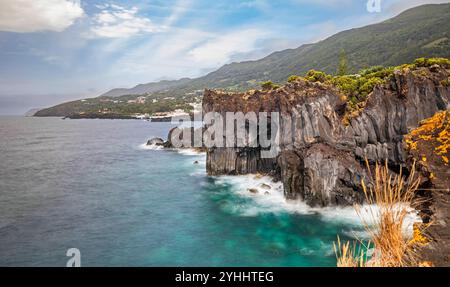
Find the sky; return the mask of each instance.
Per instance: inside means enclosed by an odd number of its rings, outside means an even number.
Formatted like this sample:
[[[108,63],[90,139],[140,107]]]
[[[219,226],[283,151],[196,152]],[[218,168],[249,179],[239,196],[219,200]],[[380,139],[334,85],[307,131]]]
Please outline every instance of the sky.
[[[132,0],[118,1],[88,0],[0,0],[0,114],[22,114],[31,108],[41,108],[70,100],[97,96],[113,88],[129,88],[138,84],[168,79],[191,78],[202,76],[228,63],[261,58],[273,52],[319,41],[340,31],[375,23],[390,18],[409,8],[428,3],[444,3],[450,1],[398,0],[236,0]],[[380,10],[375,4],[368,9],[368,2],[378,2]]]

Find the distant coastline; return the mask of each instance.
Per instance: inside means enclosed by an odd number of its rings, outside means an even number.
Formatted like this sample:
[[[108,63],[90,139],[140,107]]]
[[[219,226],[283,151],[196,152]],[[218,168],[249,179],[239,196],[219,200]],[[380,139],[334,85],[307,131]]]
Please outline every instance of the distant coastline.
[[[173,120],[182,119],[180,118],[190,117],[191,121],[194,117],[194,113],[167,113],[167,115],[152,116],[140,115],[135,115],[113,114],[90,113],[88,114],[76,114],[68,116],[60,117],[62,119],[74,119],[72,120],[81,119],[108,119],[113,120],[117,119],[124,120],[145,120],[153,122],[170,122]],[[50,116],[28,115],[26,117],[37,117],[39,118],[48,117]]]

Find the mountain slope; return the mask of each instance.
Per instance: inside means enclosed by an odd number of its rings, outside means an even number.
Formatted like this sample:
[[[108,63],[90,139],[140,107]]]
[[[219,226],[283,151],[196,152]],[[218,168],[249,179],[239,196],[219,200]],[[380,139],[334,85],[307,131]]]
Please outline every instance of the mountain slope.
[[[186,78],[178,80],[168,81],[167,80],[154,83],[142,84],[138,85],[131,89],[119,88],[111,90],[101,95],[101,97],[117,97],[125,95],[139,95],[149,93],[161,92],[165,90],[172,89],[189,83],[192,79]]]
[[[305,45],[299,48],[275,53],[261,60],[228,65],[221,68],[217,71],[197,80],[207,84],[212,84],[221,81],[220,86],[232,86],[238,83],[254,80],[259,81],[270,80],[283,83],[289,75],[304,73],[311,69],[323,70],[328,73],[336,73],[340,50],[345,49],[349,63],[350,72],[356,72],[360,69],[376,65],[391,66],[411,62],[415,59],[423,56],[430,57],[450,57],[450,4],[441,4],[439,5],[425,5],[408,10],[396,17],[381,23],[347,31],[341,32],[327,39],[312,45]]]
[[[256,87],[263,81],[285,82],[290,75],[304,73],[311,69],[322,70],[328,73],[336,73],[340,51],[345,49],[349,64],[349,72],[353,73],[363,68],[377,65],[392,66],[411,62],[418,57],[441,57],[450,58],[450,4],[431,4],[412,8],[389,20],[376,24],[339,33],[315,44],[304,45],[298,48],[276,52],[260,60],[229,64],[203,77],[191,80],[187,79],[140,85],[132,89],[115,89],[101,96],[114,96],[152,93],[152,97],[159,97],[163,98],[169,96],[188,101],[192,101],[192,93],[206,88],[220,88],[240,90]],[[37,113],[38,116],[56,115],[54,109],[50,108]],[[64,107],[65,113],[70,111],[70,107]]]

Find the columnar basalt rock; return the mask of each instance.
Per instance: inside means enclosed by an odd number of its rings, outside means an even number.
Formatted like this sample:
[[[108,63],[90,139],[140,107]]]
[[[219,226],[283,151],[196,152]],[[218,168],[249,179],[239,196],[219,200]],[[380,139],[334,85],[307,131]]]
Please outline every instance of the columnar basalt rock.
[[[279,112],[280,116],[278,129],[281,136],[280,147],[281,151],[276,159],[261,159],[260,148],[212,148],[207,150],[207,170],[210,175],[229,174],[266,173],[270,172],[277,173],[284,185],[286,197],[291,199],[300,198],[313,206],[346,205],[362,201],[363,197],[360,188],[361,179],[367,176],[364,158],[371,163],[387,160],[391,166],[403,166],[406,160],[403,138],[410,130],[417,127],[421,120],[433,116],[437,111],[450,109],[450,88],[441,83],[449,78],[449,71],[441,67],[432,67],[413,70],[396,71],[391,80],[384,85],[376,86],[369,98],[364,109],[346,125],[343,122],[345,103],[342,93],[330,85],[310,82],[300,79],[276,90],[264,91],[251,91],[244,93],[230,93],[206,90],[203,101],[203,113],[215,112],[225,115],[226,112]]]
[[[207,150],[207,161],[206,163],[208,175],[237,175],[257,173],[262,173],[269,174],[274,172],[276,168],[276,158],[271,158],[267,159],[261,158],[260,149],[254,148],[213,148]]]

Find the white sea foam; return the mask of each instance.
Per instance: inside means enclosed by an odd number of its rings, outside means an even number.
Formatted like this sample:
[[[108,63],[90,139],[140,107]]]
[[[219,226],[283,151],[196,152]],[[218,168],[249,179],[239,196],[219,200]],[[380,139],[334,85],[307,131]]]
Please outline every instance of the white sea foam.
[[[144,144],[139,145],[139,149],[146,150],[165,150],[169,151],[169,150],[178,152],[180,154],[188,156],[202,156],[207,154],[205,152],[201,152],[195,149],[185,148],[179,148],[181,149],[173,148],[166,148],[162,146],[153,144],[151,145],[147,145],[146,143],[142,143]]]
[[[146,150],[163,150],[164,148],[165,147],[154,145],[148,145],[145,143],[140,145],[139,144],[139,149]]]
[[[313,215],[319,215],[323,220],[343,223],[353,225],[360,228],[363,221],[368,224],[374,224],[374,215],[379,213],[378,207],[366,205],[360,207],[359,214],[353,206],[345,207],[325,207],[323,208],[311,207],[301,200],[286,200],[283,193],[283,184],[280,182],[273,182],[271,177],[266,176],[248,175],[240,176],[221,176],[215,177],[217,185],[231,185],[232,192],[241,197],[251,199],[248,204],[234,204],[227,207],[229,211],[236,213],[242,216],[255,216],[265,213],[275,213],[286,212],[294,214]],[[206,160],[205,153],[194,149],[172,149],[180,154],[191,157],[193,160],[198,162],[196,170],[189,175],[193,176],[205,176],[205,172]],[[422,222],[416,211],[411,208],[403,227],[406,234],[411,235],[414,222]],[[349,236],[363,238],[368,235],[359,229],[354,231],[346,232]],[[161,150],[165,148],[160,146],[143,144],[138,147],[145,150]],[[257,189],[259,193],[253,193],[248,190]],[[263,187],[269,185],[269,191]]]
[[[196,149],[184,148],[176,149],[178,148],[166,148],[162,146],[153,144],[151,145],[147,145],[146,143],[142,143],[144,144],[139,145],[139,149],[146,150],[165,150],[169,151],[169,150],[178,152],[180,154],[188,156],[202,156],[207,154],[204,152],[200,152],[197,150]]]
[[[363,226],[361,218],[368,224],[374,224],[374,218],[373,214],[378,215],[379,209],[375,206],[364,205],[360,208],[359,215],[353,207],[332,207],[316,208],[308,206],[305,202],[298,200],[294,201],[285,199],[283,192],[283,184],[279,182],[273,182],[271,178],[266,176],[261,177],[254,175],[247,175],[243,176],[222,176],[216,177],[216,184],[230,184],[232,191],[239,196],[252,199],[249,204],[244,204],[233,206],[233,211],[243,216],[256,216],[262,213],[271,213],[286,212],[295,214],[312,215],[319,215],[323,220],[337,222],[341,222],[359,227]],[[413,223],[418,222],[422,222],[416,211],[411,208],[405,221],[404,228],[405,234],[412,234]],[[364,237],[362,231],[355,231],[355,236]],[[265,190],[263,185],[269,185],[271,189]],[[257,189],[259,193],[253,193],[248,190]]]
[[[180,154],[188,157],[192,160],[192,164],[194,164],[196,168],[193,170],[195,171],[190,174],[190,176],[195,176],[197,177],[206,175],[206,153],[204,152],[199,152],[198,150],[192,149],[181,149],[169,148],[165,148],[162,146],[152,145],[148,145],[144,143],[144,144],[139,145],[139,149],[143,150],[162,151],[160,150],[172,151],[176,152]]]
[[[189,175],[191,176],[200,177],[204,177],[206,174],[206,153],[204,152],[199,152],[198,150],[192,149],[175,149],[178,153],[184,156],[185,156],[193,161],[194,167],[194,171]]]
[[[193,149],[186,148],[182,149],[177,149],[177,152],[183,155],[191,156],[195,156],[204,155],[207,153],[203,152],[198,152],[200,151]]]
[[[197,156],[192,158],[193,161],[197,163],[193,163],[194,167],[193,172],[189,174],[191,175],[189,176],[200,177],[205,177],[206,175],[206,159],[204,156],[200,155]]]

